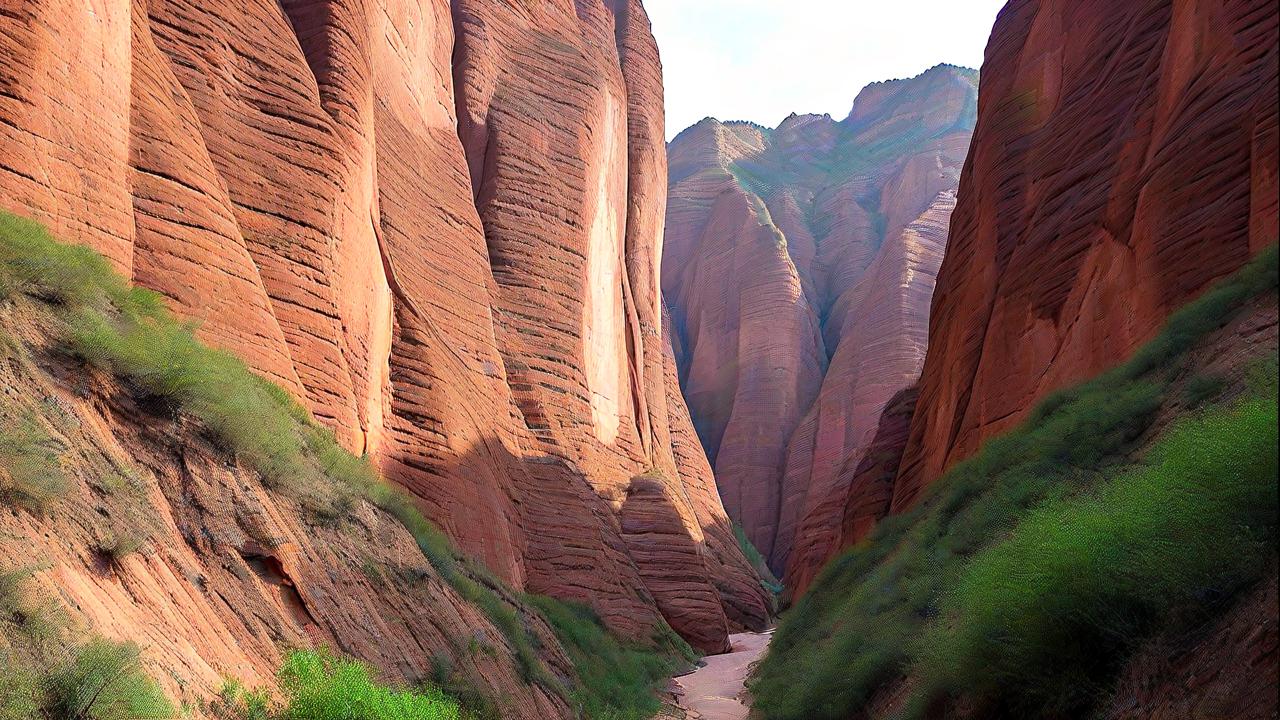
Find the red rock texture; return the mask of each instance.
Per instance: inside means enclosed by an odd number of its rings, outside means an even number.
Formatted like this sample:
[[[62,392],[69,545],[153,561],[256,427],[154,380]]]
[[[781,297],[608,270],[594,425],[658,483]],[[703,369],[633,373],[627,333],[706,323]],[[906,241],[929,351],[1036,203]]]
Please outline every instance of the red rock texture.
[[[1277,99],[1278,19],[1274,3],[1262,0],[1142,0],[1133,2],[1012,0],[1000,14],[987,49],[973,145],[962,176],[947,254],[938,276],[919,400],[892,507],[908,507],[922,488],[989,438],[1019,422],[1045,393],[1111,367],[1154,333],[1169,313],[1277,239],[1278,147]]]
[[[143,647],[144,668],[176,703],[187,703],[197,719],[228,678],[268,689],[288,648],[320,645],[373,662],[388,682],[429,682],[440,659],[447,659],[455,674],[495,700],[504,719],[539,720],[576,717],[555,688],[523,681],[510,639],[482,611],[455,592],[426,559],[414,539],[395,518],[362,502],[342,524],[316,523],[313,513],[281,493],[269,491],[258,477],[211,444],[198,423],[136,400],[134,392],[50,348],[52,316],[20,300],[0,307],[0,327],[9,339],[0,368],[0,432],[10,433],[15,423],[35,423],[71,489],[43,513],[0,507],[0,568],[5,572],[37,565],[27,589],[31,601],[60,607],[78,634],[96,633]],[[569,677],[572,665],[541,616],[501,589],[502,597],[539,641],[538,657],[551,675]],[[141,542],[138,550],[115,558],[102,549],[120,540]],[[7,470],[0,469],[0,487],[8,481]],[[0,636],[1,652],[12,640]]]
[[[867,537],[877,522],[889,514],[893,493],[917,398],[917,389],[913,386],[899,392],[884,406],[875,435],[862,453],[852,457],[840,467],[836,485],[842,492],[831,492],[804,520],[796,534],[804,541],[797,544],[789,565],[784,600],[793,601],[805,593],[824,566],[843,551]]]
[[[664,290],[673,314],[682,385],[698,432],[713,464],[725,507],[778,572],[791,572],[789,558],[797,557],[808,578],[828,550],[829,530],[839,527],[853,472],[876,432],[880,412],[897,392],[914,383],[923,360],[928,307],[976,103],[976,72],[941,65],[913,79],[878,83],[862,91],[844,122],[825,116],[790,116],[776,129],[707,119],[681,133],[670,145],[670,181],[663,272]]]
[[[661,617],[707,652],[725,648],[729,631],[767,622],[767,596],[734,542],[707,465],[690,458],[686,410],[673,385],[657,277],[666,188],[658,53],[640,0],[586,0],[515,4],[485,0],[102,0],[90,4],[43,0],[0,4],[0,206],[44,220],[59,236],[98,248],[138,283],[159,291],[213,343],[227,348],[291,391],[353,451],[366,454],[466,551],[518,588],[590,602],[616,630],[647,638]],[[633,507],[627,504],[634,477],[657,477]]]

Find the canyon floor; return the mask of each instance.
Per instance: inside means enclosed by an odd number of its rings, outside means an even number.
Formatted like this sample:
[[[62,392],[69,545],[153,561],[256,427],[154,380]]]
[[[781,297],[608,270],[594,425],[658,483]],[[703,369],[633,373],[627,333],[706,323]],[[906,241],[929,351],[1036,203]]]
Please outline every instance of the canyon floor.
[[[764,633],[741,633],[730,636],[732,652],[705,658],[705,664],[694,672],[675,679],[683,694],[680,702],[682,709],[688,712],[688,720],[746,720],[750,710],[743,698],[745,691],[745,682],[753,664],[762,658],[772,637],[772,631]]]

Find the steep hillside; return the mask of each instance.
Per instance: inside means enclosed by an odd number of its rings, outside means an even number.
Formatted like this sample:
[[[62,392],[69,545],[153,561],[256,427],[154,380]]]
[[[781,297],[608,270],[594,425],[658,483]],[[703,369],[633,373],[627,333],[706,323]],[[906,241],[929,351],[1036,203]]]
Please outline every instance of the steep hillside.
[[[966,69],[940,65],[915,78],[878,83],[860,92],[847,119],[792,115],[774,129],[708,119],[682,132],[670,145],[670,181],[662,284],[672,312],[680,377],[697,431],[714,466],[725,507],[778,573],[786,572],[788,583],[804,583],[816,572],[841,520],[829,500],[848,494],[851,475],[873,436],[880,412],[895,394],[916,380],[924,355],[929,302],[975,112],[977,73]]]
[[[999,15],[987,49],[972,148],[964,170],[947,253],[938,277],[929,329],[929,350],[892,507],[901,511],[947,468],[973,454],[983,441],[1024,421],[1039,397],[1115,364],[1152,336],[1170,313],[1278,238],[1280,127],[1277,120],[1280,23],[1273,3],[1264,0],[1134,1],[1012,0]]]
[[[30,223],[0,214],[0,384],[0,718],[174,718],[176,703],[199,718],[209,712],[221,720],[265,720],[251,705],[284,703],[273,680],[277,672],[296,703],[322,703],[315,668],[329,656],[286,652],[317,647],[365,661],[387,682],[430,688],[418,704],[465,710],[467,720],[648,717],[658,708],[653,692],[689,653],[662,620],[643,645],[632,647],[605,632],[588,609],[518,592],[458,553],[403,492],[385,484],[369,464],[343,451],[281,388],[262,381],[231,355],[204,347],[168,313],[158,295],[124,285],[102,258],[85,248],[59,245]],[[349,663],[324,704],[359,703]],[[132,674],[120,674],[112,664],[139,655]],[[319,717],[296,707],[272,718]],[[150,708],[111,710],[123,698]],[[429,713],[395,715],[396,719],[456,717]],[[597,661],[609,663],[610,675],[599,675]]]
[[[1275,717],[1280,621],[1276,613],[1276,542],[1280,534],[1280,498],[1277,494],[1277,293],[1280,254],[1274,245],[1248,266],[1172,316],[1162,332],[1124,363],[1042,402],[1019,427],[986,441],[976,455],[950,469],[907,511],[879,523],[866,539],[829,564],[783,620],[751,687],[756,709],[766,720],[929,719],[1224,717],[1263,720]]]
[[[286,390],[351,452],[365,455],[465,552],[517,589],[590,603],[613,630],[644,640],[667,622],[702,651],[722,650],[730,630],[767,622],[767,595],[738,548],[674,383],[657,281],[665,172],[658,56],[640,0],[510,3],[487,0],[111,0],[90,4],[42,0],[7,6],[0,21],[0,207],[37,218],[61,238],[94,247],[131,281],[157,292],[211,344],[228,350]],[[407,640],[370,658],[385,667],[418,661]],[[354,597],[334,610],[351,614],[362,603]],[[208,503],[235,505],[214,488]]]

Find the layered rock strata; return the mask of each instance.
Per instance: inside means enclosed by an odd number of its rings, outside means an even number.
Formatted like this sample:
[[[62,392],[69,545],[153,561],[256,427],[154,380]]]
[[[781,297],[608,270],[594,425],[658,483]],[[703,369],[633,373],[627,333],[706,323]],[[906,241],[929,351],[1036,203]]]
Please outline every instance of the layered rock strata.
[[[212,343],[232,351],[291,392],[351,450],[367,455],[467,552],[518,588],[591,603],[612,627],[633,638],[648,637],[662,617],[705,652],[725,649],[730,629],[763,626],[768,600],[734,540],[705,459],[698,457],[667,346],[657,279],[666,186],[658,53],[640,0],[568,0],[518,5],[487,0],[101,0],[90,4],[43,0],[4,4],[0,19],[0,206],[44,221],[59,237],[91,245],[138,284],[157,290]]]
[[[684,131],[670,145],[670,181],[662,284],[674,319],[681,380],[696,428],[713,465],[725,507],[778,573],[803,565],[807,577],[824,554],[826,532],[843,524],[835,499],[848,496],[853,472],[874,437],[881,411],[894,395],[915,382],[923,361],[929,303],[976,107],[977,73],[963,68],[940,65],[915,78],[874,84],[860,93],[849,116],[840,122],[827,116],[791,116],[775,129],[708,119]]]
[[[1278,17],[1273,3],[1257,0],[1085,2],[1014,0],[1001,12],[987,48],[974,140],[961,182],[946,258],[939,273],[929,326],[929,351],[920,384],[920,395],[893,500],[895,511],[909,506],[924,487],[990,437],[1018,424],[1045,394],[1113,366],[1153,335],[1170,313],[1277,239],[1278,217]]]

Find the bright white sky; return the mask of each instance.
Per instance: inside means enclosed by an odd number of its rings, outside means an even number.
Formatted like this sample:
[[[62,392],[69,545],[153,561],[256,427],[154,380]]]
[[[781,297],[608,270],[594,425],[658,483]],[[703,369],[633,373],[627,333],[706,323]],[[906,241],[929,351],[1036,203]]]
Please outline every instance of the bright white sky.
[[[913,76],[941,62],[979,68],[990,31],[1003,0],[645,0],[664,66],[668,139],[707,115],[723,120],[750,120],[773,128],[790,113],[829,113],[840,120],[846,116],[858,91],[871,82]]]

